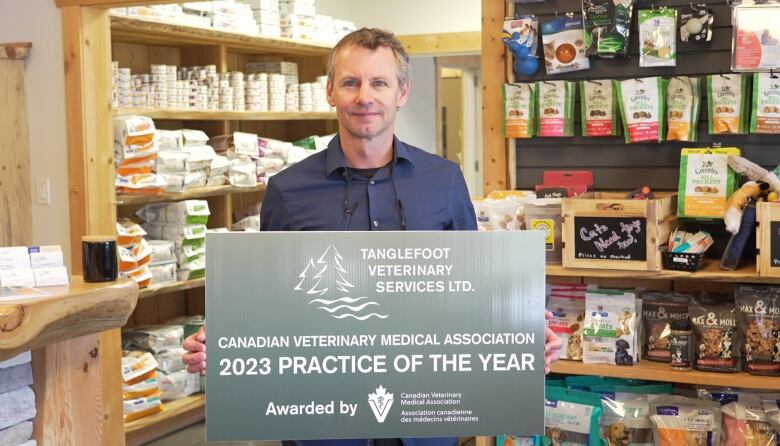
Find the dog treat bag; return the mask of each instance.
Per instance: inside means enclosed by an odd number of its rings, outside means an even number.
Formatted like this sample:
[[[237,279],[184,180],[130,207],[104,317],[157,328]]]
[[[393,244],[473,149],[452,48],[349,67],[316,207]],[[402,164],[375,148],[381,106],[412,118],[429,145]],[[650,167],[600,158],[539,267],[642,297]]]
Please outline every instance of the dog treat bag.
[[[677,13],[676,9],[666,8],[639,10],[640,67],[669,66],[676,66],[676,37]]]
[[[739,346],[736,319],[736,310],[733,302],[726,300],[720,301],[705,296],[692,300],[689,309],[690,317],[694,328],[695,340],[695,351],[696,357],[695,368],[699,370],[719,372],[739,372]]]
[[[722,219],[726,211],[727,199],[736,190],[738,182],[738,175],[728,166],[728,155],[741,155],[740,149],[734,148],[686,148],[681,151],[680,173],[679,180],[677,213],[678,217],[688,217]]]
[[[545,431],[541,441],[542,446],[576,445],[591,446],[601,446],[601,441],[599,437],[599,421],[602,411],[599,397],[592,393],[573,390],[557,387],[545,387]]]
[[[674,395],[649,395],[650,418],[654,426],[655,446],[684,446],[688,445],[705,446],[719,446],[721,435],[721,408],[717,402],[697,399]]]
[[[646,348],[644,357],[649,360],[669,363],[671,357],[669,343],[669,338],[671,329],[670,324],[675,321],[686,320],[688,316],[688,305],[690,297],[686,295],[665,293],[643,293],[642,323]]]
[[[753,97],[750,129],[751,133],[774,134],[780,134],[780,77],[767,73],[755,73],[753,79]]]
[[[761,375],[780,376],[780,288],[767,286],[754,286],[742,285],[737,288],[735,293],[737,308],[737,323],[740,337],[744,343],[745,358],[747,371],[752,374]]]
[[[618,121],[619,108],[617,102],[617,93],[610,80],[595,80],[593,81],[580,81],[579,89],[580,93],[581,108],[582,136],[592,137],[601,136],[612,136],[620,134],[620,129]]]
[[[621,81],[614,80],[613,84],[618,93],[619,105],[626,143],[634,143],[648,141],[659,142],[663,141],[664,116],[666,92],[666,81],[660,77],[648,77],[650,78],[632,79]]]
[[[604,363],[622,365],[634,365],[638,359],[636,349],[637,321],[636,314],[636,299],[634,293],[606,290],[589,290],[586,294],[586,304],[585,325],[583,333],[583,361],[587,363]]]
[[[541,24],[542,38],[545,66],[547,74],[554,74],[589,69],[589,59],[585,53],[582,19],[565,16],[563,17],[556,17],[551,20]]]
[[[505,133],[507,138],[529,138],[534,136],[535,126],[535,83],[524,83],[522,84],[505,84],[503,93],[505,114]]]
[[[713,400],[721,404],[722,420],[722,429],[721,446],[776,446],[776,435],[772,426],[768,419],[768,414],[762,403],[762,399],[775,398],[780,395],[768,393],[755,393],[725,389],[698,389],[700,398]]]
[[[629,49],[629,36],[634,0],[583,0],[583,19],[585,30],[586,55],[605,58],[628,57]]]
[[[585,290],[575,292],[558,294],[554,293],[549,296],[547,302],[547,310],[553,314],[553,318],[547,321],[547,326],[551,328],[561,339],[563,343],[560,353],[560,359],[578,360],[582,360],[582,334],[585,312]]]
[[[573,136],[573,123],[575,83],[571,81],[541,81],[536,84],[537,98],[537,108],[538,124],[537,135],[543,137],[558,137]]]
[[[676,76],[668,81],[667,90],[667,119],[668,125],[667,140],[688,141],[696,141],[700,106],[700,78],[680,77]]]
[[[628,386],[617,386],[611,385],[593,386],[591,391],[601,396],[602,414],[600,424],[601,436],[605,446],[653,446],[653,426],[649,416],[648,394],[671,394],[673,386],[666,384],[664,385]]]
[[[731,74],[713,75],[707,75],[708,121],[708,130],[710,134],[744,134],[748,132],[749,122],[747,118],[748,100],[748,87],[750,80],[750,74]]]

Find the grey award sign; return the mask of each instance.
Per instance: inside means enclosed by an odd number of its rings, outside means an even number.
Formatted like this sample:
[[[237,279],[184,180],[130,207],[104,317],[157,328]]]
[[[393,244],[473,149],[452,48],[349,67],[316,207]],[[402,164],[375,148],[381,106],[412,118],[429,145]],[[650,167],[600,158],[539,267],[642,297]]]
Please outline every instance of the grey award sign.
[[[544,238],[542,232],[441,232],[342,232],[216,233],[207,235],[207,441],[368,438],[441,437],[507,434],[530,435],[544,432]]]

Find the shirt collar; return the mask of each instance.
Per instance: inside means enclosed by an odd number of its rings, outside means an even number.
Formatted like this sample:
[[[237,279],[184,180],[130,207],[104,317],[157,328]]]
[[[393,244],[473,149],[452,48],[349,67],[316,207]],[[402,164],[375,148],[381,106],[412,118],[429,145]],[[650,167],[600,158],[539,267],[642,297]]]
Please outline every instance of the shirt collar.
[[[326,150],[326,176],[330,176],[334,172],[341,169],[346,169],[346,162],[340,142],[339,134],[336,134],[331,140]],[[393,138],[393,144],[395,157],[394,162],[397,166],[401,160],[407,162],[414,168],[414,161],[411,152],[407,146],[394,135]]]

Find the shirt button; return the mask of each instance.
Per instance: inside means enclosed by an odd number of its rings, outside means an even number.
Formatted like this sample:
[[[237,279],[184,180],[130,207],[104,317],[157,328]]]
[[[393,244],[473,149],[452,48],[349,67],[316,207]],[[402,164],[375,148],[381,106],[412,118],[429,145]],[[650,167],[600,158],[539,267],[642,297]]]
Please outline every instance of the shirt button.
[[[374,185],[375,183],[375,181],[374,180],[370,180],[370,185]]]
[[[374,227],[378,227],[379,225],[379,224],[378,220],[373,220],[372,224],[373,224]]]

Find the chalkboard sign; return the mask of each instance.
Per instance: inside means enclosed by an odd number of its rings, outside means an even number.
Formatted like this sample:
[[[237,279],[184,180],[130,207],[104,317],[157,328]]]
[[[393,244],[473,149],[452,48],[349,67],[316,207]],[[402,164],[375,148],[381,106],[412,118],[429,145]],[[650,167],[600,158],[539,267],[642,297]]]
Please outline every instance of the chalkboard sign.
[[[639,261],[646,261],[646,219],[642,217],[574,217],[574,247],[576,259]]]
[[[772,221],[770,224],[770,254],[771,258],[770,267],[774,267],[776,268],[780,267],[780,222]]]

